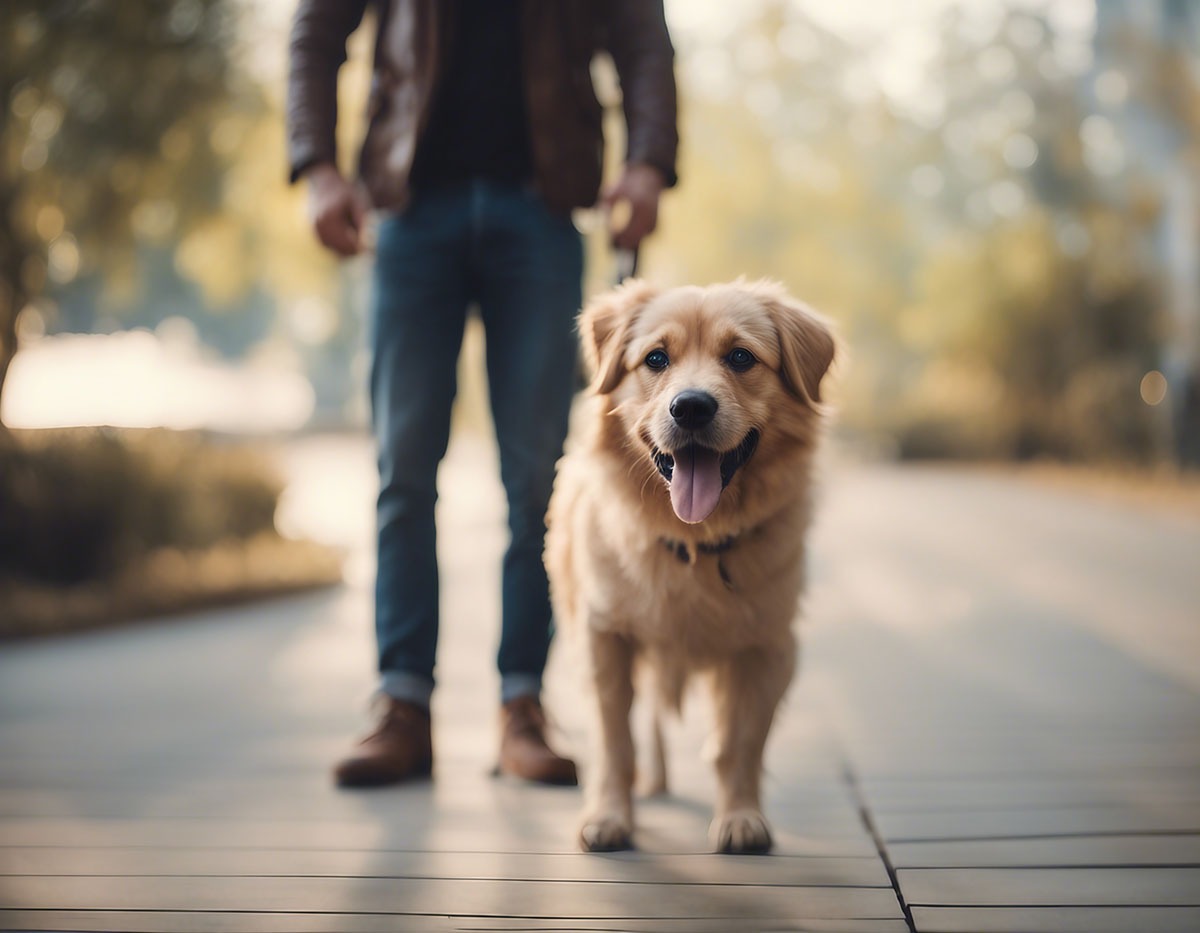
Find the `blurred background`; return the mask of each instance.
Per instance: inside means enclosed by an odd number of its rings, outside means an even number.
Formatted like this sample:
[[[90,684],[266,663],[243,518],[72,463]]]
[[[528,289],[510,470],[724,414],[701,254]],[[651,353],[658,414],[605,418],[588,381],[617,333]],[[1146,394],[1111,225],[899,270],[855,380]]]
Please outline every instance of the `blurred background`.
[[[849,350],[835,389],[843,449],[878,458],[1053,462],[1187,482],[1200,456],[1200,6],[1184,0],[910,0],[904,4],[810,0],[668,0],[682,104],[681,187],[669,194],[642,271],[663,285],[769,275],[834,319]],[[340,575],[338,551],[299,540],[321,536],[316,524],[279,517],[289,483],[319,449],[295,439],[349,432],[361,439],[365,422],[364,260],[335,264],[310,235],[302,187],[286,187],[282,108],[290,0],[6,0],[0,7],[0,421],[0,613],[9,631],[55,627],[119,611],[128,614],[328,582]],[[350,169],[362,126],[370,54],[370,29],[356,34],[342,82],[342,160]],[[488,433],[479,332],[471,330],[465,350],[458,430]],[[606,287],[614,273],[600,217],[580,215],[589,243],[589,294]],[[595,77],[610,108],[611,170],[623,145],[613,69],[598,61]],[[199,554],[215,562],[203,581]]]

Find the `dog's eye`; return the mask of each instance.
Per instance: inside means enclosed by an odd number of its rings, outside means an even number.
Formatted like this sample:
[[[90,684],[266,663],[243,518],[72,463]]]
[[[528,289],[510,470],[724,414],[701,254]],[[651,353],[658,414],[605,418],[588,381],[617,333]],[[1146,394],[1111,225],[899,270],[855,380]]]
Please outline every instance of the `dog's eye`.
[[[669,364],[669,358],[666,352],[661,349],[657,349],[650,352],[645,359],[645,364],[650,368],[654,370],[661,370],[666,368]]]
[[[726,357],[726,362],[734,371],[743,372],[752,367],[757,361],[753,354],[748,350],[739,347],[732,350]]]

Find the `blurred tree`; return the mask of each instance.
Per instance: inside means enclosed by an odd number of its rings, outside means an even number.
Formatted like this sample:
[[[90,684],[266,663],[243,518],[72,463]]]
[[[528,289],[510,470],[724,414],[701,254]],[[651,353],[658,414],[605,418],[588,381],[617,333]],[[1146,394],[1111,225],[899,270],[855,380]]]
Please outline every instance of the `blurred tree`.
[[[1154,414],[1138,392],[1143,374],[1154,365],[1162,334],[1153,262],[1139,244],[1153,219],[1138,198],[1139,186],[1115,154],[1116,143],[1092,111],[1087,95],[1087,34],[1064,34],[1048,16],[1016,8],[1002,11],[990,29],[981,31],[958,10],[944,20],[933,82],[944,95],[940,119],[928,128],[920,144],[922,164],[913,173],[926,187],[926,205],[913,204],[914,213],[939,217],[938,232],[927,241],[908,306],[902,311],[905,331],[930,365],[912,387],[902,422],[902,447],[912,453],[967,453],[1022,457],[1045,455],[1071,459],[1151,459],[1164,455]]]
[[[777,0],[762,4],[728,36],[683,53],[683,185],[665,203],[662,235],[650,244],[650,255],[670,280],[703,282],[745,276],[782,279],[794,292],[837,319],[857,359],[873,342],[894,348],[894,310],[902,303],[908,274],[920,244],[911,234],[897,187],[906,171],[895,159],[914,132],[890,112],[881,94],[864,80],[862,52],[818,26],[793,3]]]
[[[1200,181],[1200,6],[1188,0],[1144,0],[1136,5],[1116,0],[1097,0],[1097,25],[1093,44],[1094,60],[1087,87],[1101,144],[1107,138],[1116,158],[1130,165],[1130,186],[1124,200],[1136,209],[1138,199],[1151,218],[1141,240],[1152,255],[1163,283],[1162,298],[1167,327],[1156,365],[1165,373],[1169,389],[1163,406],[1170,412],[1174,451],[1181,463],[1200,467]]]
[[[227,122],[232,101],[244,107],[256,97],[234,65],[235,7],[232,0],[5,0],[0,6],[0,393],[23,324],[42,330],[51,308],[38,302],[48,287],[69,282],[82,272],[102,267],[111,287],[131,286],[135,243],[171,243],[220,204],[220,169],[238,144],[237,126]],[[36,320],[21,321],[26,311]]]
[[[915,455],[1147,460],[1164,455],[1158,413],[1143,400],[1138,387],[1164,344],[1157,266],[1142,237],[1156,224],[1155,178],[1118,164],[1087,92],[1091,36],[1087,21],[1002,3],[950,6],[932,37],[930,65],[917,93],[888,97],[880,88],[872,44],[840,41],[786,0],[765,0],[751,8],[731,36],[685,44],[680,57],[685,93],[683,187],[665,205],[663,235],[650,247],[657,266],[674,280],[711,280],[745,274],[777,277],[838,321],[852,365],[839,387],[839,421],[857,435],[893,438],[900,452]]]

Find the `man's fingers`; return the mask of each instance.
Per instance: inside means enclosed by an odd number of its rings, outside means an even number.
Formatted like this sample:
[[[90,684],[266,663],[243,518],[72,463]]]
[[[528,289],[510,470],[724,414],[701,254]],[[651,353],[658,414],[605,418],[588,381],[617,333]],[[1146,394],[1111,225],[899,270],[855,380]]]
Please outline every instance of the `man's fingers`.
[[[315,227],[318,239],[323,246],[340,255],[345,255],[344,234],[341,230],[339,225],[333,217],[318,218]]]
[[[362,234],[366,227],[367,207],[355,188],[344,180],[332,166],[323,166],[314,171],[310,178],[309,201],[314,230],[322,245],[344,258],[355,255],[362,251]]]
[[[316,224],[319,237],[325,246],[343,256],[352,256],[361,251],[361,233],[364,228],[366,213],[361,203],[347,187],[339,196],[331,199],[319,211]]]
[[[328,214],[318,219],[316,225],[318,237],[323,245],[342,256],[353,256],[359,251],[359,240],[358,231],[347,212],[342,211],[335,214]]]
[[[657,203],[642,203],[630,202],[630,214],[628,222],[614,235],[613,242],[620,249],[635,249],[645,237],[655,229],[657,220]]]
[[[641,165],[627,165],[620,178],[601,193],[601,202],[608,212],[611,239],[614,245],[621,249],[635,249],[645,237],[656,229],[659,196],[664,183],[661,173],[652,167]]]

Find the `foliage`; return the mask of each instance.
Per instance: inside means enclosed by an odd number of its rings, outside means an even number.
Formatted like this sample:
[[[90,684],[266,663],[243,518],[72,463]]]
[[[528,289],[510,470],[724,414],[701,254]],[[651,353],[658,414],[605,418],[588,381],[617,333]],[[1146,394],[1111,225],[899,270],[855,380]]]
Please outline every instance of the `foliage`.
[[[0,637],[60,632],[339,583],[343,555],[325,545],[281,537],[275,530],[274,517],[282,483],[263,449],[218,442],[195,433],[91,428],[49,431],[13,431],[0,435],[0,606]]]
[[[1053,18],[1033,10],[1005,9],[982,27],[957,6],[944,17],[923,92],[905,102],[886,97],[871,77],[871,49],[841,42],[791,4],[769,1],[720,43],[695,44],[681,54],[686,105],[681,189],[666,203],[662,236],[651,248],[652,265],[673,281],[712,281],[742,274],[774,276],[836,320],[848,352],[840,383],[840,419],[849,433],[877,440],[891,437],[901,455],[1146,460],[1164,454],[1165,418],[1139,396],[1140,379],[1160,364],[1165,337],[1158,259],[1150,248],[1162,196],[1130,151],[1119,162],[1108,144],[1113,114],[1097,116],[1080,35],[1065,35]],[[1156,87],[1134,83],[1128,92],[1153,98]]]
[[[124,431],[97,428],[11,433],[12,442],[0,446],[0,500],[6,504],[0,515],[0,578],[20,578],[67,584],[110,575],[158,548],[200,550],[232,538],[243,539],[274,530],[274,513],[283,483],[259,452],[252,449],[206,442],[201,436],[160,430]]]
[[[220,203],[220,171],[237,144],[236,108],[254,108],[256,96],[234,65],[232,55],[236,23],[231,0],[6,0],[0,7],[0,388],[17,341],[17,315],[49,286],[65,284],[87,270],[103,267],[111,288],[133,289],[133,247],[136,243],[171,243]]]

